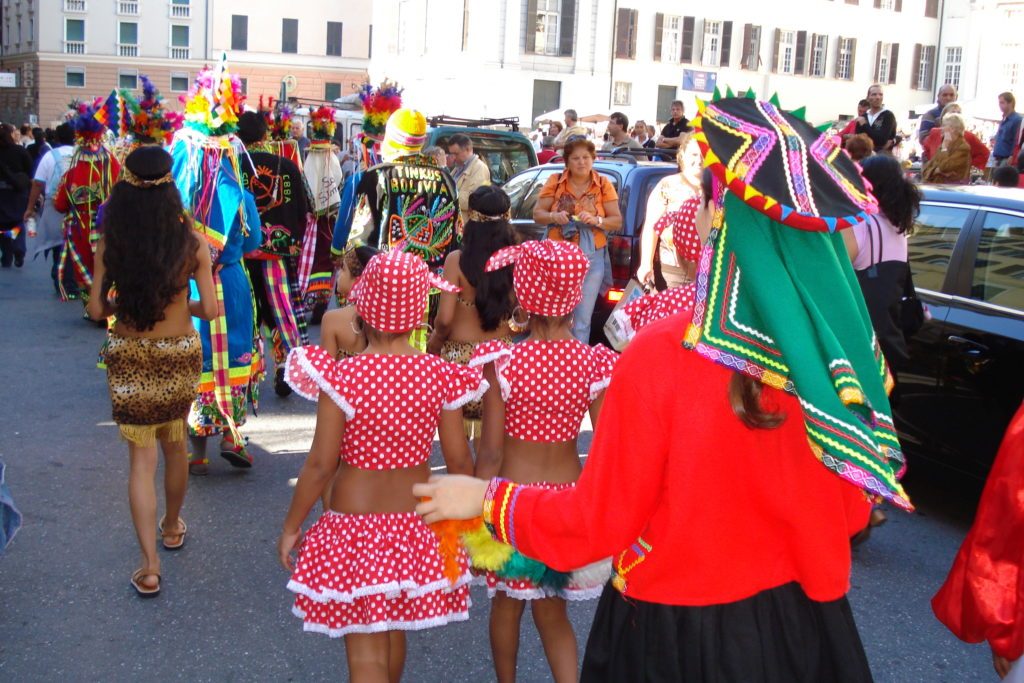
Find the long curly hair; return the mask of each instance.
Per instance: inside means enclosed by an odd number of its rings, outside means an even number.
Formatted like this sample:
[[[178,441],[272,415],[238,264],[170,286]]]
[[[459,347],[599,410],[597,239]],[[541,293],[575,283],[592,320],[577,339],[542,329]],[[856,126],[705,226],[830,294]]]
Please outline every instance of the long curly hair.
[[[184,211],[178,189],[172,181],[147,187],[139,187],[122,178],[114,187],[104,208],[102,227],[105,241],[104,264],[106,269],[103,287],[116,286],[118,319],[138,331],[148,331],[165,319],[165,310],[184,287],[188,287],[188,276],[199,266],[195,254],[199,243],[190,218]],[[143,147],[130,154],[125,163],[127,169],[143,180],[160,178],[170,171],[170,156],[158,147]],[[145,150],[140,158],[132,159]]]
[[[918,215],[922,196],[920,191],[915,184],[906,179],[899,161],[888,155],[878,154],[863,159],[860,163],[863,175],[872,185],[872,193],[878,201],[881,211],[899,234],[910,234]]]
[[[512,270],[511,265],[489,273],[483,270],[489,258],[500,249],[517,243],[515,233],[508,219],[510,201],[506,193],[498,187],[488,185],[477,188],[470,196],[469,208],[487,220],[469,220],[464,227],[460,259],[460,267],[467,280],[475,289],[475,303],[483,331],[494,331],[504,321],[511,317],[514,306]]]

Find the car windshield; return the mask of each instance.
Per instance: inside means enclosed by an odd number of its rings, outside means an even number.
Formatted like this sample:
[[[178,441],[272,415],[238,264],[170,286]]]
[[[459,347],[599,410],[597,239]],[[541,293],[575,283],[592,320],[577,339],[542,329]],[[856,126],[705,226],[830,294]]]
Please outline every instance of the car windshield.
[[[489,166],[492,184],[504,184],[509,178],[531,166],[528,141],[502,137],[492,133],[480,132],[466,132],[473,144],[473,151]],[[446,149],[450,136],[444,136],[437,139],[436,143]]]

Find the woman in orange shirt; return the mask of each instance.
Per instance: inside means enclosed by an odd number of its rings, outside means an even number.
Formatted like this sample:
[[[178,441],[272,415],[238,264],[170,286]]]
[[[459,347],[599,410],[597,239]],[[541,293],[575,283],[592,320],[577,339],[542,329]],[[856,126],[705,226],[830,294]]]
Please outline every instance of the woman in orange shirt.
[[[583,286],[583,299],[573,312],[572,334],[580,341],[589,343],[592,312],[605,279],[611,277],[605,233],[622,229],[622,218],[618,203],[618,195],[610,180],[593,170],[596,153],[594,144],[583,138],[573,138],[566,143],[563,153],[567,170],[549,178],[542,189],[532,217],[537,223],[549,225],[548,238],[556,241],[565,240],[576,243],[588,257],[590,264]]]

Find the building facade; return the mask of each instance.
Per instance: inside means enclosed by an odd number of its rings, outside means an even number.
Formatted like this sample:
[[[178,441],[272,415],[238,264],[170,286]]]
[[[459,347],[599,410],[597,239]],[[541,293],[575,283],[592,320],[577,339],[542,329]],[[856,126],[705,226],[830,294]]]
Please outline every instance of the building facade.
[[[370,7],[349,3],[296,2],[289,5],[265,0],[2,0],[0,71],[14,74],[13,87],[0,87],[0,121],[33,122],[46,126],[58,124],[72,99],[88,100],[118,87],[139,92],[139,74],[147,75],[156,85],[171,108],[181,108],[178,98],[186,93],[199,70],[227,52],[231,69],[243,79],[243,88],[255,106],[259,95],[278,98],[284,83],[287,96],[329,101],[352,92],[366,77],[372,35]]]
[[[715,85],[736,91],[752,88],[759,94],[778,93],[785,107],[806,106],[809,119],[818,123],[851,115],[872,82],[884,84],[887,106],[903,118],[921,104],[932,101],[936,86],[940,27],[939,0],[791,0],[782,14],[777,6],[755,0],[740,0],[720,5],[686,5],[670,0],[399,0],[374,5],[375,41],[371,76],[396,78],[406,89],[407,100],[431,113],[477,116],[517,115],[526,122],[543,112],[571,107],[583,115],[622,111],[632,119],[665,122],[672,99],[682,99],[691,115],[695,98],[708,98]]]

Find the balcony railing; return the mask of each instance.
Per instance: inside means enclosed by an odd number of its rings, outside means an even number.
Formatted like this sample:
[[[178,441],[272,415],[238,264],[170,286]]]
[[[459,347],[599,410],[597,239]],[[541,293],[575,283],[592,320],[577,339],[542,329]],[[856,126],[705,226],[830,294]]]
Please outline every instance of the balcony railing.
[[[117,12],[121,15],[126,15],[135,16],[139,15],[139,2],[130,0],[117,0]]]
[[[86,0],[64,0],[63,6],[65,12],[87,12],[87,5]]]
[[[169,59],[186,60],[190,59],[190,47],[169,47]]]
[[[64,40],[64,54],[86,54],[86,41],[76,41]]]
[[[190,18],[190,5],[176,4],[172,3],[170,6],[170,17],[175,19]]]
[[[125,57],[138,57],[138,44],[118,44],[118,56]]]

